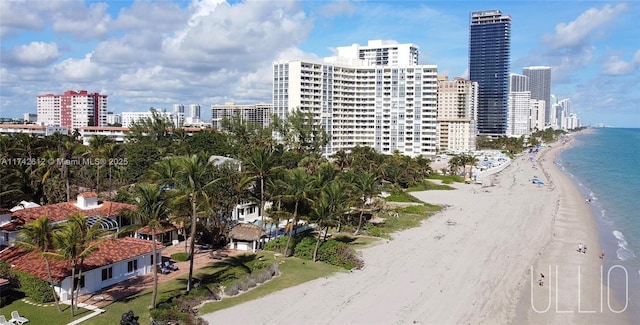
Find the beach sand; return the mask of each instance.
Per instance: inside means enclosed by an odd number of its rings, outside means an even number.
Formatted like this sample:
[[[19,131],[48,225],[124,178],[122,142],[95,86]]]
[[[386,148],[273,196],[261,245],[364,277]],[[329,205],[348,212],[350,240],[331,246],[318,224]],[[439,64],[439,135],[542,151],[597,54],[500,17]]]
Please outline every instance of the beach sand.
[[[394,238],[362,250],[365,269],[319,279],[274,293],[260,299],[202,316],[209,323],[256,324],[479,324],[532,323],[549,324],[623,322],[620,315],[600,311],[600,246],[595,221],[588,205],[568,178],[552,162],[560,145],[540,151],[534,168],[526,155],[515,159],[509,167],[491,178],[491,187],[474,184],[454,184],[457,190],[416,192],[411,194],[428,203],[445,205],[446,209],[423,222],[421,226],[394,234]],[[543,309],[546,305],[543,299],[552,288],[552,307],[547,313],[532,312],[529,296],[532,292],[536,309]],[[576,252],[579,241],[589,246],[586,254]],[[576,268],[582,266],[579,300]],[[545,286],[538,286],[537,275],[541,272],[545,274]],[[530,181],[535,176],[546,184],[537,186]],[[558,265],[558,273],[550,272],[548,266]],[[582,311],[598,309],[596,313],[580,313],[578,302]],[[556,292],[559,308],[555,310]]]

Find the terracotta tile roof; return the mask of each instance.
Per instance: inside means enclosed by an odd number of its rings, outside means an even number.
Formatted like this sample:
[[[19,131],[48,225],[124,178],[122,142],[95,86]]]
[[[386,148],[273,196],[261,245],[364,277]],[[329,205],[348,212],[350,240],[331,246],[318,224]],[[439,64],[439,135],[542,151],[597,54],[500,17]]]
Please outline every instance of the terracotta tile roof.
[[[166,222],[161,224],[162,228],[163,229],[156,229],[156,234],[168,233],[169,232],[176,230],[180,228],[179,226],[172,223]],[[145,227],[140,228],[137,232],[141,234],[146,234],[151,235],[151,231],[149,227],[147,226],[143,226]]]
[[[83,210],[77,206],[75,201],[71,202],[67,202],[49,205],[18,210],[12,213],[13,221],[11,221],[17,225],[22,225],[46,215],[51,221],[56,222],[64,220],[69,216],[76,213],[82,214],[85,216],[96,216],[109,217],[119,215],[122,210],[129,209],[135,209],[134,205],[116,202],[105,201],[96,207],[95,208]]]
[[[5,214],[9,214],[11,213],[10,209],[4,208],[0,208],[0,215]]]
[[[128,237],[116,239],[106,239],[99,244],[96,250],[91,253],[84,261],[83,272],[98,268],[146,254],[150,254],[152,250],[151,241]],[[44,259],[34,252],[28,252],[20,248],[13,246],[0,253],[0,259],[10,264],[15,265],[14,269],[32,274],[44,280],[48,281],[48,276]],[[71,268],[69,263],[64,260],[49,259],[53,278],[55,282],[59,282],[67,277],[71,276]],[[155,242],[157,250],[160,252],[164,247],[161,243]]]
[[[8,285],[9,284],[9,280],[2,278],[0,278],[0,288],[4,286],[4,285]]]

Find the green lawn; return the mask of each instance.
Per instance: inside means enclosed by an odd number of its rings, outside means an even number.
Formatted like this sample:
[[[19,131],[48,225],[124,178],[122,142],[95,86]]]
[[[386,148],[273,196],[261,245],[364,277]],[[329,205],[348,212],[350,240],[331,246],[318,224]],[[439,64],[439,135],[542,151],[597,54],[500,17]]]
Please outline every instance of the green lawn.
[[[282,275],[260,285],[249,291],[233,297],[223,299],[219,301],[207,304],[200,309],[199,314],[209,313],[226,308],[265,296],[273,292],[277,291],[319,278],[328,276],[338,272],[345,272],[345,269],[320,262],[315,263],[308,260],[291,257],[283,261],[279,268]]]
[[[69,310],[70,306],[69,305],[61,304],[62,312],[58,312],[54,303],[48,303],[46,307],[41,306],[37,306],[23,302],[18,296],[14,296],[18,299],[12,301],[7,305],[0,307],[0,314],[5,316],[6,320],[11,320],[11,311],[18,311],[20,315],[28,319],[30,324],[62,325],[85,316],[92,312],[82,308],[74,312],[76,316],[72,318]],[[7,294],[7,291],[3,290],[2,294]],[[17,293],[16,294],[21,296],[21,294]]]
[[[231,298],[225,298],[218,302],[209,303],[200,309],[200,313],[206,313],[225,308],[250,300],[255,299],[273,292],[324,276],[343,271],[344,269],[328,265],[324,263],[314,263],[296,258],[283,259],[274,257],[272,252],[259,252],[256,257],[266,262],[273,261],[277,259],[282,262],[280,269],[281,275],[247,292]],[[89,324],[96,325],[112,325],[118,323],[123,313],[133,309],[141,324],[147,324],[150,316],[147,308],[151,299],[151,288],[123,301],[115,302],[104,308],[107,312],[90,320]],[[220,274],[226,268],[242,267],[240,266],[226,265],[222,263],[217,263],[199,270],[195,273],[194,277],[201,280],[205,284],[216,279],[221,281]],[[159,300],[164,295],[170,295],[177,290],[183,290],[186,286],[186,278],[181,278],[159,285],[158,296]]]

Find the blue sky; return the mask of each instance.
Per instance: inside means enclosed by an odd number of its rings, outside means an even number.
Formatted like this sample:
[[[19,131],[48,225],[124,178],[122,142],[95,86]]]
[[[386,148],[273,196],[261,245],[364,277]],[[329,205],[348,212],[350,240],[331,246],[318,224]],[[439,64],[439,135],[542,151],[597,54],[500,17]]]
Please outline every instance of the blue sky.
[[[19,117],[26,112],[35,113],[36,95],[84,89],[109,95],[109,108],[114,111],[147,111],[150,107],[170,109],[174,103],[202,105],[207,119],[210,105],[231,101],[242,103],[271,102],[271,62],[282,59],[316,59],[333,55],[335,47],[366,43],[372,39],[394,40],[400,43],[413,43],[419,46],[421,63],[438,65],[439,74],[467,77],[469,15],[471,11],[497,9],[512,16],[511,72],[522,73],[522,67],[537,65],[552,66],[552,92],[560,99],[571,98],[573,112],[577,113],[584,124],[602,123],[622,127],[640,127],[640,2],[590,1],[242,1],[203,0],[183,1],[46,1],[2,0],[0,6],[0,117]]]

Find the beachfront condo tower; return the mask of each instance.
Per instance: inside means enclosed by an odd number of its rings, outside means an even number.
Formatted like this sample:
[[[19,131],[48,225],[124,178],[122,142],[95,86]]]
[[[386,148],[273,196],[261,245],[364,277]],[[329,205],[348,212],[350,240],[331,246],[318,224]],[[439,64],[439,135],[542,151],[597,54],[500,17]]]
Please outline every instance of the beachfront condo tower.
[[[531,134],[531,106],[531,94],[529,90],[529,78],[523,75],[511,73],[510,78],[509,105],[508,113],[507,132],[507,136],[518,137]]]
[[[476,150],[476,133],[477,97],[478,83],[458,77],[448,81],[448,76],[442,75],[438,77],[438,94],[437,127],[438,141],[437,148],[440,152],[445,150],[466,152]]]
[[[317,61],[311,60],[290,60],[273,62],[273,113],[284,120],[294,110],[313,113],[315,123],[322,126],[329,136],[330,140],[323,153],[327,157],[342,149],[348,152],[357,145],[370,147],[383,154],[392,154],[397,150],[401,155],[414,156],[431,156],[436,154],[437,94],[437,66],[408,64],[380,65],[361,59],[336,56]]]
[[[551,102],[551,67],[545,66],[531,66],[523,68],[523,74],[529,78],[530,90],[532,99],[544,100],[546,109],[545,114],[545,125],[549,126],[553,124],[551,120],[555,119],[551,113],[551,109],[554,103]]]
[[[511,16],[503,14],[498,10],[471,12],[470,23],[469,50],[469,79],[479,83],[478,102],[478,115],[477,126],[479,134],[490,135],[506,135],[507,127],[510,57]]]
[[[417,45],[410,43],[406,43],[400,44],[394,41],[378,40],[369,40],[367,45],[363,46],[358,44],[354,44],[350,46],[337,47],[337,56],[342,57],[359,59],[367,61],[367,63],[375,65],[418,65],[419,49]]]

